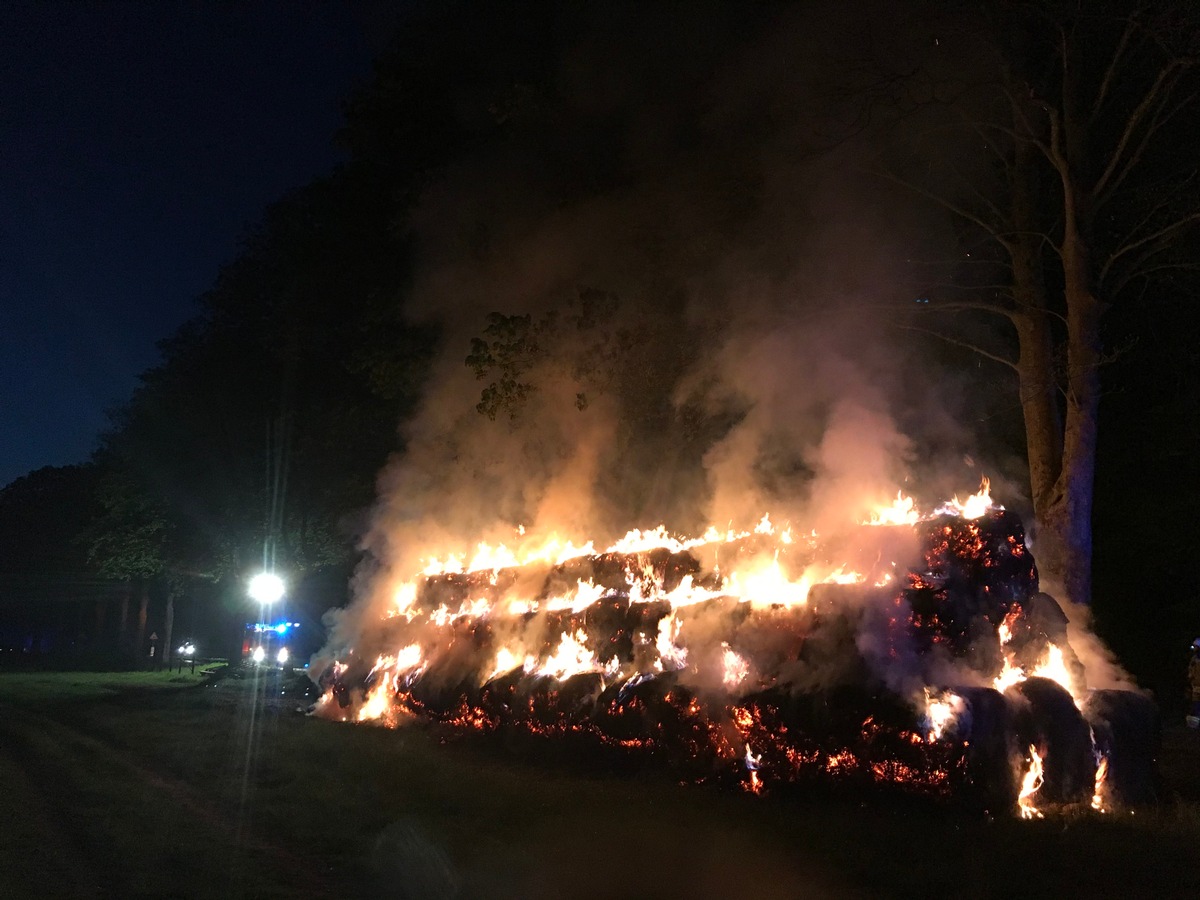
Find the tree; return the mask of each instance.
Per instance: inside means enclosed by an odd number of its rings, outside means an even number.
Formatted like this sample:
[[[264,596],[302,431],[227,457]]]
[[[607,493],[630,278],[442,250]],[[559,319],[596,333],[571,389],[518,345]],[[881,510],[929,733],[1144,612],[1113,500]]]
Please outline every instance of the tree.
[[[1032,504],[1036,523],[1039,567],[1072,601],[1086,603],[1091,599],[1092,525],[1098,427],[1102,389],[1101,366],[1114,351],[1105,341],[1102,318],[1117,302],[1146,301],[1170,274],[1194,267],[1194,239],[1200,220],[1194,118],[1200,97],[1196,75],[1200,40],[1200,20],[1191,5],[1179,4],[1128,11],[1120,4],[1083,7],[1070,2],[1006,3],[988,18],[991,71],[983,82],[960,81],[951,101],[930,102],[971,138],[974,152],[987,154],[990,170],[976,166],[966,175],[952,165],[939,184],[896,170],[889,175],[951,211],[962,227],[964,242],[1001,270],[999,284],[981,284],[977,276],[959,276],[956,290],[940,290],[929,311],[994,314],[1009,322],[1016,345],[1015,357],[977,345],[973,348],[1015,371],[1024,422]]]
[[[44,467],[18,479],[0,490],[0,600],[5,608],[5,618],[25,622],[21,637],[30,638],[39,631],[55,632],[66,618],[77,624],[81,619],[76,612],[95,603],[94,627],[71,626],[71,641],[82,631],[90,633],[92,650],[109,650],[106,616],[110,601],[121,600],[121,631],[126,623],[128,597],[121,592],[121,585],[91,561],[88,550],[93,522],[100,509],[101,468],[93,464],[62,467]]]
[[[59,579],[95,578],[98,573],[89,563],[84,535],[96,508],[98,469],[91,465],[44,467],[19,478],[0,490],[0,572]]]
[[[341,567],[354,558],[359,516],[373,501],[374,476],[397,445],[397,426],[414,400],[437,331],[408,325],[397,308],[404,284],[405,254],[391,227],[393,203],[379,170],[349,166],[327,178],[319,179],[268,209],[263,223],[201,301],[202,314],[161,344],[162,363],[143,374],[131,400],[111,413],[111,428],[102,440],[103,512],[92,535],[92,559],[113,577],[156,581],[166,596],[168,653],[175,598],[206,582],[241,582],[252,569],[277,562],[293,582],[324,567]]]

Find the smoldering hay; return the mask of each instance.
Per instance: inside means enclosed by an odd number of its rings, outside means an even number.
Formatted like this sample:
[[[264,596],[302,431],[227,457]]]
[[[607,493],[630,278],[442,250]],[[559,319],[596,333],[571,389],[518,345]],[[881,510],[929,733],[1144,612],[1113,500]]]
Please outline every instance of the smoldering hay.
[[[818,780],[894,787],[967,801],[1029,817],[1073,805],[1105,811],[1153,801],[1156,720],[1152,704],[1134,690],[1099,689],[1071,645],[1067,618],[1052,597],[1040,592],[1036,566],[1017,516],[991,503],[986,484],[980,493],[922,515],[905,496],[839,533],[802,532],[764,518],[748,531],[711,531],[691,540],[662,531],[632,532],[606,548],[553,541],[478,547],[474,557],[430,560],[422,574],[396,587],[387,605],[346,652],[318,667],[324,692],[313,712],[336,720],[397,725],[422,719],[465,730],[519,729],[553,740],[584,740],[620,753],[644,754],[691,779],[738,782],[753,792]]]

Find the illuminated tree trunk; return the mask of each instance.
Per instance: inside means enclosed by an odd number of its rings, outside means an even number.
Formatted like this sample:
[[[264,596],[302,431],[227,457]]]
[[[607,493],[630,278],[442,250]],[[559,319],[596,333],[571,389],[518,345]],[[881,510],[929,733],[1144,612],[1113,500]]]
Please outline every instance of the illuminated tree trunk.
[[[1195,199],[1195,171],[1183,155],[1158,152],[1188,135],[1200,97],[1200,59],[1188,39],[1200,22],[1193,5],[1171,3],[1124,12],[1100,7],[1086,15],[1053,3],[1013,5],[994,35],[1001,55],[997,117],[965,115],[986,149],[999,142],[997,156],[1007,175],[1002,190],[987,198],[972,186],[969,204],[917,187],[1003,248],[1011,267],[1009,304],[991,297],[959,308],[982,308],[1009,318],[1018,338],[1017,359],[999,359],[1014,368],[1018,376],[1036,531],[1033,551],[1047,587],[1078,604],[1091,600],[1092,521],[1103,352],[1100,321],[1105,308],[1159,271],[1192,267],[1195,261],[1181,240],[1200,226]],[[1031,68],[1027,50],[1036,44],[1047,59]],[[1013,34],[1026,43],[1008,44]]]
[[[1015,145],[1013,161],[1008,173],[1013,218],[1019,233],[1007,243],[1012,269],[1014,307],[1010,317],[1018,339],[1018,355],[1016,363],[1020,401],[1024,420],[1031,495],[1035,518],[1041,526],[1052,503],[1062,467],[1063,431],[1054,366],[1054,336],[1051,328],[1040,237],[1036,230],[1038,197],[1036,150],[1023,140]],[[1014,113],[1014,122],[1021,118]]]
[[[1035,510],[1039,528],[1038,546],[1035,551],[1043,576],[1073,602],[1086,604],[1091,598],[1092,519],[1100,389],[1099,367],[1100,357],[1099,303],[1089,290],[1081,257],[1085,254],[1082,242],[1068,251],[1071,241],[1064,249],[1067,276],[1068,332],[1068,370],[1061,468],[1048,500]]]
[[[1058,409],[1053,364],[1053,345],[1048,323],[1044,312],[1031,311],[1013,316],[1019,344],[1017,367],[1020,400],[1024,419],[1031,494],[1035,517],[1039,519],[1051,505],[1056,485],[1062,466],[1062,426]]]
[[[1100,327],[1101,305],[1094,291],[1096,276],[1088,249],[1095,209],[1094,193],[1083,174],[1088,171],[1090,117],[1080,99],[1076,47],[1062,44],[1063,75],[1057,107],[1033,98],[1027,106],[1019,91],[1012,90],[1013,154],[1009,171],[1010,219],[1015,236],[1005,241],[1012,264],[1014,310],[1012,317],[1018,336],[1017,368],[1026,433],[1031,492],[1037,529],[1034,551],[1046,586],[1071,602],[1085,604],[1091,601],[1092,523],[1102,352]],[[1061,235],[1054,246],[1061,268],[1066,350],[1066,376],[1055,372],[1054,342],[1042,264],[1042,241],[1049,235],[1042,223],[1047,213],[1061,217]],[[1041,194],[1050,185],[1038,181],[1039,166],[1047,162],[1058,186],[1056,203],[1047,205]]]

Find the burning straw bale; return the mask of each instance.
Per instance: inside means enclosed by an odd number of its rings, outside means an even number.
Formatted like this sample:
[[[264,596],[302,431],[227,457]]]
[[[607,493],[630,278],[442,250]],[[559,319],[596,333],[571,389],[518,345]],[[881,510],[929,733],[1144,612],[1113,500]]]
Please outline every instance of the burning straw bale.
[[[518,729],[551,738],[568,735],[655,758],[693,779],[738,780],[748,789],[817,781],[887,785],[1034,816],[1039,804],[1088,806],[1101,810],[1153,800],[1157,721],[1152,703],[1132,691],[1088,691],[1086,672],[1067,642],[1067,618],[1052,598],[1039,592],[1037,569],[1017,515],[987,506],[969,513],[960,507],[895,525],[861,526],[832,545],[766,530],[682,542],[655,532],[663,546],[616,547],[559,561],[425,576],[376,633],[378,660],[360,654],[325,673],[319,713],[341,719],[385,718],[389,707],[466,730]]]
[[[1105,778],[1100,792],[1102,801],[1116,807],[1145,805],[1155,802],[1159,796],[1156,762],[1161,740],[1161,722],[1156,707],[1147,697],[1131,691],[1113,690],[1099,690],[1089,693],[1085,706],[1085,717],[1093,728],[1098,765],[1106,765]]]
[[[1036,746],[1044,761],[1043,776],[1044,782],[1040,792],[1041,799],[1048,803],[1067,804],[1089,802],[1094,790],[1097,765],[1090,728],[1068,691],[1052,679],[1032,677],[1014,686],[1008,693],[1013,700],[1016,738],[1021,746]]]

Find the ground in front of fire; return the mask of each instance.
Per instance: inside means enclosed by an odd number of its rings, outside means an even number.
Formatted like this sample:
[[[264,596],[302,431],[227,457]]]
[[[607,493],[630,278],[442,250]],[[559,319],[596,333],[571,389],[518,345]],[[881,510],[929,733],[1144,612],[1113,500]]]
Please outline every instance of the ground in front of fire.
[[[531,898],[758,896],[767,898],[916,896],[934,892],[950,897],[1191,896],[1200,886],[1194,851],[1200,836],[1200,741],[1182,726],[1167,726],[1159,766],[1160,801],[1135,813],[1075,811],[1026,820],[1012,814],[988,816],[933,797],[821,779],[792,794],[775,786],[759,797],[734,784],[697,786],[647,763],[644,753],[613,758],[519,730],[486,733],[420,722],[401,729],[348,726],[298,712],[317,698],[306,677],[267,670],[213,679],[186,671],[179,673],[6,673],[0,676],[0,730],[5,840],[0,843],[0,896]]]

